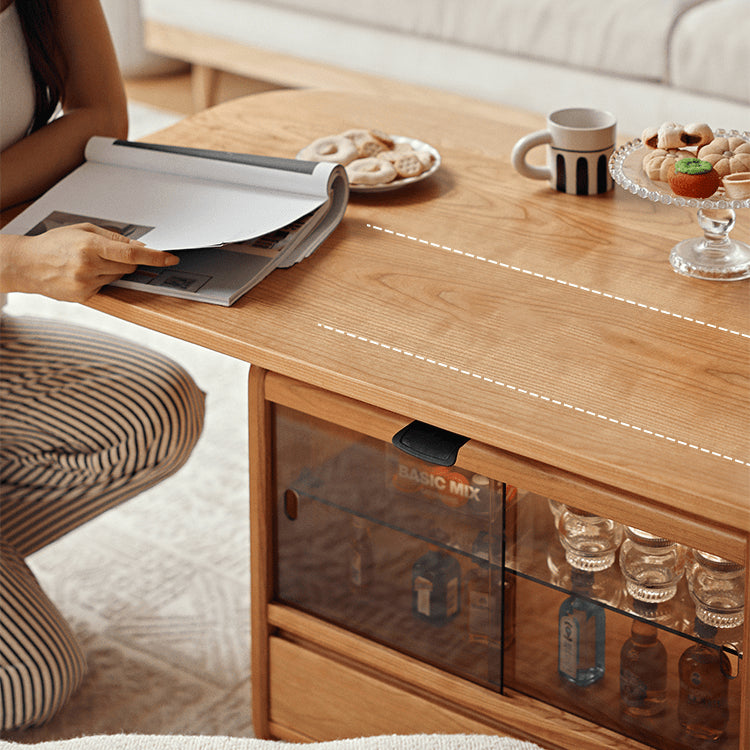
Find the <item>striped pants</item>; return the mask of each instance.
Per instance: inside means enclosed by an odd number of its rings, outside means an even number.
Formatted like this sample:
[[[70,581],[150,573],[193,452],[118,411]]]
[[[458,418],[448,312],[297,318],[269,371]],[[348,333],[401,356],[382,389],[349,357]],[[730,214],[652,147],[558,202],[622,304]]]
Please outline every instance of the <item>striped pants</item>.
[[[0,635],[0,731],[38,724],[50,718],[79,686],[85,670],[84,655],[72,631],[40,587],[24,558],[95,516],[159,482],[185,463],[202,430],[204,409],[203,394],[184,370],[164,357],[122,339],[52,321],[2,316],[0,334]]]

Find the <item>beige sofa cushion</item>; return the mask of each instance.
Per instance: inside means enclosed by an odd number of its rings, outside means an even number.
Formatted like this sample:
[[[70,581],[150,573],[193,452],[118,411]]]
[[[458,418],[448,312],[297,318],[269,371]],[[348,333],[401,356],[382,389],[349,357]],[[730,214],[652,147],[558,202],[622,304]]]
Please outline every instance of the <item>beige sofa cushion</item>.
[[[670,51],[670,77],[673,84],[681,88],[714,96],[722,96],[742,102],[750,102],[750,0],[714,0],[691,9],[684,15],[675,29]],[[745,121],[736,123],[715,123],[721,127],[736,127],[750,130],[750,108]]]
[[[457,43],[469,47],[510,54],[644,80],[664,80],[668,68],[667,50],[670,33],[681,14],[701,0],[537,0],[425,0],[346,0],[260,0],[263,5],[285,8],[422,37]]]

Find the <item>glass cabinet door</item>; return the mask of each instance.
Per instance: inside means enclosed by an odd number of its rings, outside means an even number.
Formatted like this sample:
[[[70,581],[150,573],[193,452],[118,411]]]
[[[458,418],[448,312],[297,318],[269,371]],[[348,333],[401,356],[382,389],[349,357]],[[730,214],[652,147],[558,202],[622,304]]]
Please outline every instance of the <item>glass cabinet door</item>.
[[[424,462],[384,442],[282,406],[273,405],[273,475],[275,483],[275,595],[278,600],[494,690],[512,689],[648,744],[671,750],[689,750],[706,745],[724,750],[738,750],[740,730],[745,571],[737,562],[721,558],[715,550],[694,550],[663,536],[664,530],[632,528],[468,470],[459,465],[446,467]]]
[[[502,682],[503,634],[503,485],[455,466],[446,468],[415,459],[392,446],[277,405],[274,418],[274,475],[276,479],[276,598],[478,683],[500,690]]]
[[[714,554],[693,550],[653,532],[627,527],[528,492],[520,492],[508,522],[507,572],[515,582],[516,594],[513,606],[515,637],[505,656],[505,685],[654,746],[687,750],[698,747],[739,748],[739,739],[741,647],[743,634],[745,569]]]

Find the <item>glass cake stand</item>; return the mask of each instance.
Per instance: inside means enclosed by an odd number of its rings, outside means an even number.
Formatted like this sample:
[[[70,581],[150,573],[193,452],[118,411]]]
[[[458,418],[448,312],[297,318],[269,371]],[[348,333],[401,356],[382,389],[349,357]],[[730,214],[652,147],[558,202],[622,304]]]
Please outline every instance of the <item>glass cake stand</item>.
[[[674,194],[667,183],[654,181],[647,177],[642,168],[642,159],[649,149],[638,138],[615,150],[610,161],[610,171],[616,183],[633,194],[654,202],[697,209],[698,222],[705,236],[683,240],[673,247],[670,254],[670,262],[675,271],[686,276],[704,279],[726,281],[750,278],[750,245],[728,237],[736,221],[735,209],[750,208],[750,199],[727,199],[722,188],[709,199],[687,198]],[[714,130],[716,137],[738,136],[750,141],[750,133],[733,130]]]

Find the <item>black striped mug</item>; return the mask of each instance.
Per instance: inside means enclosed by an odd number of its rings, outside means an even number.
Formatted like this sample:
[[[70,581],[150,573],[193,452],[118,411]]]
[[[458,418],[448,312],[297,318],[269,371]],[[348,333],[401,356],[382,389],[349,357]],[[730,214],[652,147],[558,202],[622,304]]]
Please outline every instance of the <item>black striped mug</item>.
[[[610,113],[602,110],[583,108],[568,108],[555,111],[547,117],[547,128],[524,136],[515,144],[511,156],[512,165],[520,174],[528,178],[549,180],[552,187],[561,192],[577,195],[594,195],[607,192],[615,186],[609,171],[609,159],[614,150],[616,135],[616,118]],[[547,166],[542,167],[529,164],[525,157],[531,149],[544,144],[548,145],[547,154]]]

